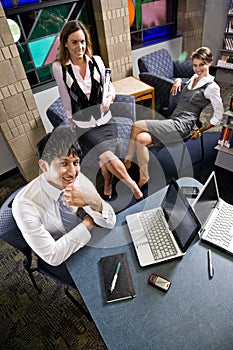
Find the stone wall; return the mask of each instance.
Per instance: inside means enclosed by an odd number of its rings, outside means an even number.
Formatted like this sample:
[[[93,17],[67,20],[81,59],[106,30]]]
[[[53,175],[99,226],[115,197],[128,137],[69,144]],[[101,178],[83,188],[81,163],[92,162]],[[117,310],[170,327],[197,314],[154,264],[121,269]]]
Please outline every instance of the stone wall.
[[[106,65],[110,67],[112,71],[112,81],[116,80],[132,75],[132,56],[131,47],[130,30],[128,12],[128,0],[93,0],[93,6],[99,41],[100,45],[101,55]]]
[[[24,178],[29,181],[38,175],[38,169],[37,160],[35,154],[35,145],[40,138],[45,134],[45,131],[27,78],[16,46],[13,40],[2,5],[0,3],[0,93],[0,127],[3,135],[7,143]]]
[[[188,58],[190,58],[191,53],[199,47],[203,46],[202,45],[203,26],[204,22],[205,8],[206,0],[198,0],[194,1],[188,0],[179,0],[178,3],[177,26],[178,33],[183,36],[183,50],[188,53]]]

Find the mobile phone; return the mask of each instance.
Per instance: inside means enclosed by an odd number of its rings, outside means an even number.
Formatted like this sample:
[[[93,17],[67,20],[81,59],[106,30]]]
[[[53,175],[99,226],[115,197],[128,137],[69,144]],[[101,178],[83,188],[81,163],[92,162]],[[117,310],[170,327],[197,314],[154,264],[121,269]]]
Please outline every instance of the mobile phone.
[[[188,197],[194,198],[197,197],[197,196],[199,192],[199,188],[196,186],[181,186],[181,189],[184,195]]]
[[[153,274],[150,275],[148,281],[149,284],[165,292],[167,292],[170,287],[171,283],[171,282],[164,278],[153,273]]]

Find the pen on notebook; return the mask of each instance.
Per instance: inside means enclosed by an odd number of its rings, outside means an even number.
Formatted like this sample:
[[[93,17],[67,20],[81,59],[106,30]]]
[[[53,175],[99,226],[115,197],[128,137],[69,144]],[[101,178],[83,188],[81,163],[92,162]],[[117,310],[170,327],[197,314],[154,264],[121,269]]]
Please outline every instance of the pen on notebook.
[[[121,264],[122,263],[118,262],[115,272],[111,285],[109,289],[110,293],[112,293],[114,291],[118,277],[119,272],[120,270]]]
[[[209,277],[212,278],[213,278],[214,274],[214,269],[212,263],[212,258],[211,251],[209,248],[208,253],[208,263]]]

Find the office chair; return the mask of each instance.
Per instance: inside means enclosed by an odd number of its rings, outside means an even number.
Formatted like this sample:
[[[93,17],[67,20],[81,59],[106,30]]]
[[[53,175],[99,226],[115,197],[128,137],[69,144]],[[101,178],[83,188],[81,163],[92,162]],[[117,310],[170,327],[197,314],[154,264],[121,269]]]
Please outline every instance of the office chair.
[[[85,309],[73,296],[70,292],[68,288],[77,288],[70,276],[66,278],[61,279],[61,276],[55,271],[54,267],[47,264],[41,258],[37,257],[36,267],[32,267],[32,261],[33,257],[32,250],[23,237],[16,223],[12,214],[12,203],[15,196],[20,189],[18,189],[4,202],[0,209],[0,238],[9,244],[13,247],[22,252],[24,256],[23,261],[23,265],[28,274],[33,286],[38,293],[42,293],[42,289],[37,283],[34,274],[36,271],[51,278],[64,286],[64,291],[67,296],[79,309],[88,319],[90,322],[92,319],[90,315]]]

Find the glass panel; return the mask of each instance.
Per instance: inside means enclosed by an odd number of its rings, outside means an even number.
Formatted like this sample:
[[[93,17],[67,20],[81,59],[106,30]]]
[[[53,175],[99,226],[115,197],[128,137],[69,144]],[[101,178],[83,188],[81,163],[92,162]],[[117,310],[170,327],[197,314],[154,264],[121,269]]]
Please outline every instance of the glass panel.
[[[39,11],[36,19],[36,23],[34,23],[35,26],[32,33],[29,38],[30,40],[42,37],[56,33],[60,32],[67,18],[72,6],[72,4],[65,4],[67,5],[63,5],[47,8],[40,11]]]
[[[53,79],[49,66],[42,68],[37,70],[39,81],[42,83]]]
[[[166,12],[167,14],[166,5],[166,0],[161,0],[157,1],[144,1],[141,6],[142,20],[142,27],[145,28],[149,28],[166,24]]]
[[[51,36],[51,37],[44,38],[40,40],[34,41],[29,43],[28,45],[30,49],[32,57],[34,61],[35,67],[37,68],[42,66],[48,55],[50,49],[53,44],[56,37],[55,36]]]
[[[88,13],[87,8],[88,7],[84,6],[80,14],[79,19],[79,20],[85,24],[85,25],[89,25],[90,21],[89,22],[89,17]]]
[[[130,27],[131,35],[131,44],[133,49],[146,45],[149,45],[157,42],[166,40],[176,36],[176,32],[177,0],[128,0],[129,15],[133,16],[134,9],[135,13],[134,19],[131,19]]]
[[[17,47],[22,61],[25,69],[27,71],[33,69],[34,67],[32,60],[32,59],[28,50],[28,48],[26,44],[23,44],[17,43]]]
[[[14,1],[6,0],[1,0],[1,1],[3,8],[16,7],[14,6],[21,5],[28,5],[26,4],[36,3],[40,1],[41,0],[20,0],[16,1],[12,0]]]
[[[35,71],[31,71],[33,72],[28,72],[26,73],[29,83],[31,86],[32,87],[38,85],[38,79],[36,74]]]
[[[144,30],[143,33],[143,40],[145,40],[145,41],[163,37],[172,35],[173,31],[173,26],[171,25],[168,25],[164,26],[160,26]]]

